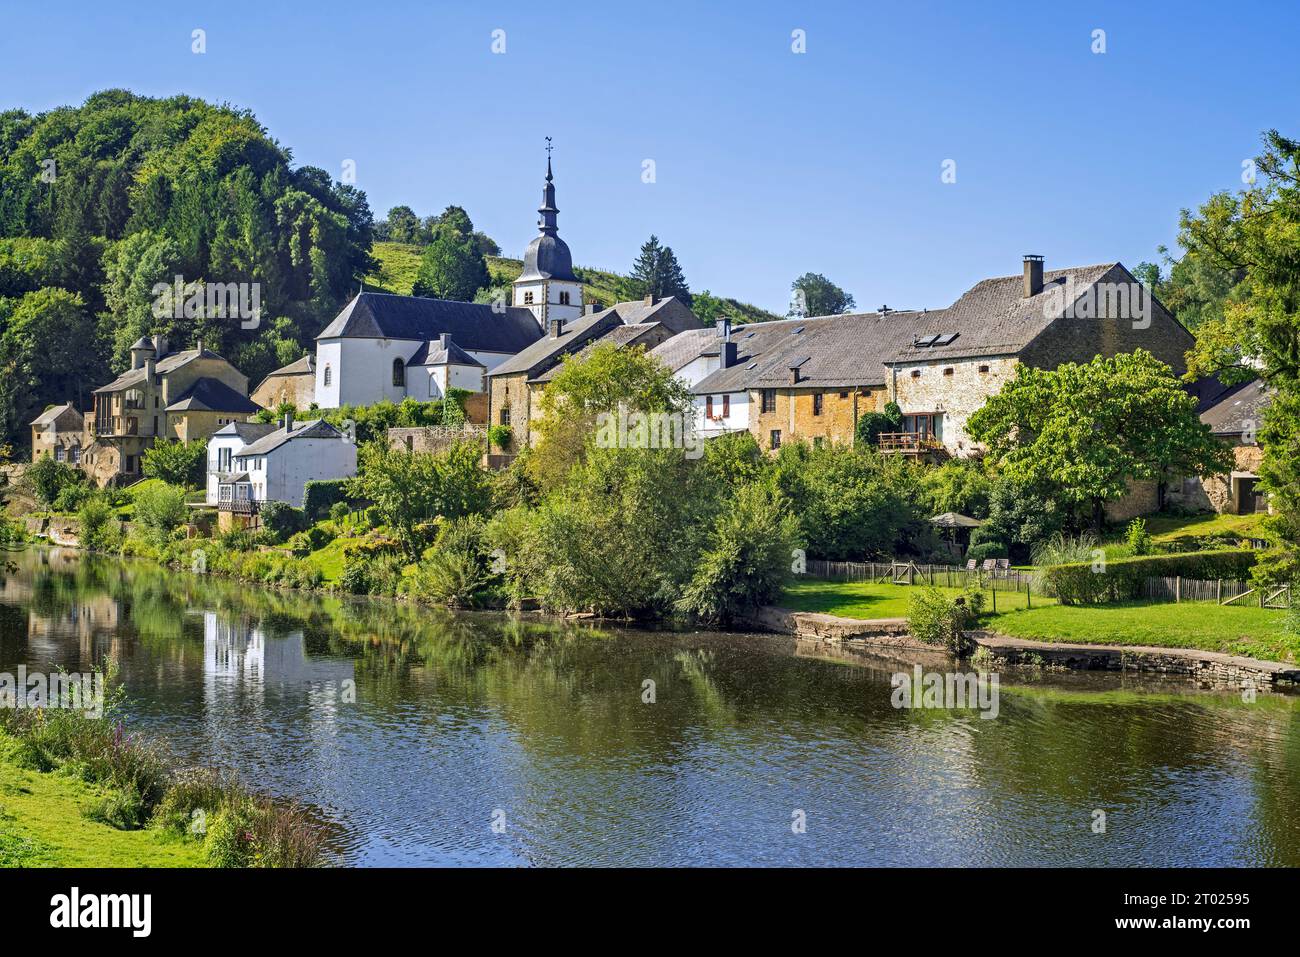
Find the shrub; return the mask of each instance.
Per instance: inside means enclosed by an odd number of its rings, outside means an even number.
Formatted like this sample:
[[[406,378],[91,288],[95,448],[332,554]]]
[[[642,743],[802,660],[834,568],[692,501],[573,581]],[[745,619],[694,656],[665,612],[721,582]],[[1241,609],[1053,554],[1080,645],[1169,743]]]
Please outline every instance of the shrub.
[[[454,607],[465,607],[475,604],[492,579],[483,543],[483,523],[481,519],[471,516],[445,523],[434,546],[425,551],[422,561],[413,567],[407,576],[406,589],[413,596]]]
[[[329,508],[329,517],[332,521],[340,523],[346,520],[350,514],[351,510],[347,502],[343,501],[337,501]]]
[[[155,483],[143,489],[135,496],[134,519],[148,538],[156,542],[166,540],[186,519],[188,511],[185,501],[185,493],[182,488],[162,483]]]
[[[896,432],[901,429],[902,411],[896,403],[888,402],[882,412],[866,412],[859,417],[855,429],[855,440],[858,444],[874,446],[878,444],[880,434],[886,432]]]
[[[677,610],[709,623],[728,623],[741,613],[773,601],[780,593],[791,572],[793,553],[800,541],[798,520],[789,512],[783,499],[758,483],[741,487],[732,507],[722,510],[690,580],[676,604]]]
[[[112,506],[104,496],[94,495],[83,504],[77,514],[79,544],[82,548],[91,551],[107,552],[116,550],[121,540],[120,525],[115,516]]]
[[[1008,558],[1008,552],[1006,546],[1000,542],[988,541],[971,546],[966,553],[967,560],[975,560],[978,564],[989,558]]]
[[[1083,533],[1075,538],[1060,532],[1033,548],[1033,563],[1041,567],[1073,563],[1093,562],[1094,552],[1098,547],[1096,539],[1091,533]]]
[[[506,450],[510,445],[512,438],[512,432],[510,426],[502,424],[497,424],[489,427],[487,434],[488,439],[491,445],[502,451]]]
[[[1180,577],[1203,580],[1225,579],[1242,580],[1248,578],[1257,556],[1252,550],[1221,550],[1213,551],[1136,557],[1096,563],[1086,562],[1064,564],[1046,567],[1041,573],[1045,590],[1059,598],[1063,604],[1075,604],[1130,600],[1141,597],[1147,577]]]
[[[70,513],[76,513],[88,499],[94,495],[94,490],[87,484],[77,482],[63,486],[56,496],[52,506],[55,511]]]
[[[1126,542],[1133,556],[1144,556],[1150,554],[1153,549],[1152,537],[1147,530],[1145,521],[1141,518],[1134,518],[1128,525],[1126,533]]]
[[[909,597],[909,630],[912,637],[926,644],[942,646],[954,654],[962,653],[966,644],[963,632],[975,622],[983,610],[983,594],[977,590],[970,590],[960,595],[950,597],[940,589],[926,586],[916,589]]]
[[[158,441],[144,452],[141,461],[141,472],[148,478],[161,480],[169,484],[185,487],[196,487],[203,484],[207,453],[207,444],[204,440],[185,441]]]
[[[254,863],[253,815],[247,801],[223,807],[208,822],[205,844],[205,852],[209,866],[217,868],[248,868]]]
[[[272,544],[280,544],[307,525],[307,518],[304,511],[293,507],[286,502],[272,501],[266,503],[261,509],[260,515],[263,528],[267,532]]]
[[[58,461],[49,455],[42,455],[25,470],[23,479],[40,505],[46,508],[52,507],[61,490],[67,486],[81,483],[86,476],[79,469]]]
[[[303,510],[309,522],[318,522],[328,514],[333,518],[333,511],[335,507],[347,501],[347,479],[307,481],[304,485]]]
[[[105,824],[120,830],[136,830],[143,826],[148,818],[148,811],[139,793],[132,786],[122,790],[112,790],[99,801],[84,812],[88,819]]]

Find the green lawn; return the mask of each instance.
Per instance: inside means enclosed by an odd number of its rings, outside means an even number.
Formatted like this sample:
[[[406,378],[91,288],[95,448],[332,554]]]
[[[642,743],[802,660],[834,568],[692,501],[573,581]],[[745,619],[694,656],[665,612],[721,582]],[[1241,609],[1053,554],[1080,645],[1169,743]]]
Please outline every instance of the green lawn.
[[[342,536],[334,539],[321,548],[309,554],[306,559],[320,569],[324,577],[326,583],[337,583],[342,579],[344,564],[343,544],[349,539]]]
[[[787,588],[778,604],[782,607],[798,611],[819,612],[843,617],[866,619],[907,617],[909,596],[915,586],[859,581],[848,582],[809,578],[794,583]],[[999,611],[1026,607],[1026,594],[998,591],[997,604]],[[992,596],[987,587],[984,591],[986,609],[991,607]],[[1053,600],[1035,596],[1032,600],[1033,607]],[[962,593],[960,589],[939,588],[945,593],[954,595]]]
[[[1205,603],[1151,603],[1133,602],[1108,605],[1061,606],[1052,599],[1034,596],[1028,610],[1024,593],[998,592],[996,616],[991,610],[991,593],[985,588],[985,627],[1013,637],[1044,641],[1188,648],[1225,652],[1268,660],[1289,661],[1300,660],[1300,637],[1284,632],[1285,611],[1245,606],[1222,606]],[[787,588],[778,604],[791,610],[819,612],[850,618],[905,618],[908,614],[908,598],[915,587],[888,583],[831,581],[811,578],[795,582]],[[960,590],[941,588],[947,594],[958,594]]]
[[[1288,661],[1300,660],[1300,637],[1284,632],[1285,612],[1255,607],[1223,606],[1210,603],[1154,603],[1128,602],[1107,605],[1083,606],[1043,606],[989,617],[988,627],[1014,637],[1044,641],[1191,648],[1229,653],[1267,660]]]
[[[44,773],[22,769],[9,760],[4,740],[0,738],[0,867],[205,867],[202,844],[169,836],[153,829],[124,831],[87,819],[83,813],[105,793],[98,788],[59,772]]]

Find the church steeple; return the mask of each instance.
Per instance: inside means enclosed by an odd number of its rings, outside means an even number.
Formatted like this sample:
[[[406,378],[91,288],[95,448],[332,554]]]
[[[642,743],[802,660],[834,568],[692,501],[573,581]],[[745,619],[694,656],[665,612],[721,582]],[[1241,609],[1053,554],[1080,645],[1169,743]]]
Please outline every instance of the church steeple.
[[[559,210],[555,204],[555,187],[554,187],[550,153],[553,148],[550,142],[550,137],[547,137],[548,147],[547,170],[543,192],[543,199],[538,211],[541,216],[539,223],[540,232],[544,235],[555,237],[558,233],[557,216]]]

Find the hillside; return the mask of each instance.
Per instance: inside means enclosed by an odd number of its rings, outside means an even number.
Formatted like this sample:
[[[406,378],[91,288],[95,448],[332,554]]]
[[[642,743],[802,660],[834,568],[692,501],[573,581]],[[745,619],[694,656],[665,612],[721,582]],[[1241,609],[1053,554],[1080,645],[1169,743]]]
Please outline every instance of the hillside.
[[[410,295],[419,268],[423,247],[416,244],[377,242],[372,246],[372,254],[379,264],[379,268],[366,277],[366,288],[370,290]],[[704,322],[711,323],[720,314],[730,315],[736,323],[769,321],[780,317],[752,305],[730,298],[714,296],[707,293],[697,293],[697,313]],[[575,274],[583,281],[584,299],[608,305],[631,298],[625,277],[610,272],[575,266]],[[498,257],[487,257],[488,266],[494,282],[511,282],[522,272],[521,260]]]

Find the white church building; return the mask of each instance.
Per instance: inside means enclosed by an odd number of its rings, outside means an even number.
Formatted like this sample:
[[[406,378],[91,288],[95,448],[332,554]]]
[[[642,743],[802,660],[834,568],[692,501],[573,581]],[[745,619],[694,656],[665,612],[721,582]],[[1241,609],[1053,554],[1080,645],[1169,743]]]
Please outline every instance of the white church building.
[[[399,402],[408,397],[423,401],[440,398],[451,387],[486,392],[486,374],[545,335],[551,322],[575,320],[584,314],[582,285],[574,274],[569,248],[558,235],[554,185],[549,156],[537,235],[526,249],[521,274],[513,284],[511,305],[471,303],[367,292],[358,294],[316,338],[315,403],[321,408],[371,404],[383,400]]]

